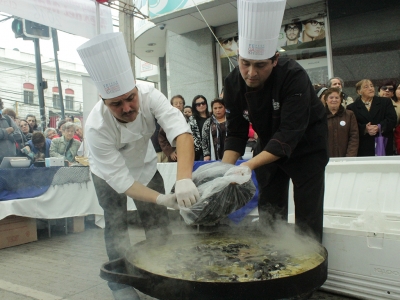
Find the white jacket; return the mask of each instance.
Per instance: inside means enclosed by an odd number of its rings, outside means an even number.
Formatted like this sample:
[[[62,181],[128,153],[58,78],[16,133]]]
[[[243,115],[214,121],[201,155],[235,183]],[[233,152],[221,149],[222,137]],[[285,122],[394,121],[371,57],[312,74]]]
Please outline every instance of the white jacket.
[[[155,130],[155,117],[164,130],[171,145],[175,146],[176,137],[184,133],[191,133],[190,128],[181,112],[177,109],[171,106],[167,98],[159,91],[152,86],[137,84],[139,101],[140,106],[138,115],[134,122],[126,123],[119,123],[100,99],[90,113],[85,125],[86,140],[89,152],[89,160],[91,171],[104,180],[118,193],[124,193],[136,180],[146,186],[154,175],[157,169],[157,156],[150,139]]]

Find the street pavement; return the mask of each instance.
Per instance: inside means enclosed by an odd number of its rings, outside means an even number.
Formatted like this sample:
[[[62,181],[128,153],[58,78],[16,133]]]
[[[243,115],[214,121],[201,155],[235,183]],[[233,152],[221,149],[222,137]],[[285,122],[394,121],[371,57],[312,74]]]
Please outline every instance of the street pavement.
[[[71,233],[66,235],[62,225],[52,226],[52,237],[48,237],[46,229],[38,230],[38,241],[0,250],[0,300],[110,300],[114,300],[106,282],[99,277],[99,271],[101,264],[107,261],[102,229],[94,225],[94,221],[87,221],[85,231],[80,233]],[[134,222],[130,225],[129,232],[132,243],[137,243],[145,238],[144,231]],[[352,298],[316,291],[310,299],[331,300],[347,300]],[[140,293],[142,300],[157,300],[153,298]],[[181,223],[174,231],[187,230]]]

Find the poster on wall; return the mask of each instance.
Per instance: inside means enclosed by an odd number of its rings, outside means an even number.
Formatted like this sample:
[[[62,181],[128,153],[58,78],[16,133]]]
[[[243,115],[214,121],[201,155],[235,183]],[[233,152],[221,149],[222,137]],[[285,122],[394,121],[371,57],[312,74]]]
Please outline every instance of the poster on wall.
[[[287,24],[281,27],[278,45],[281,58],[282,57],[289,57],[297,61],[307,72],[313,84],[318,85],[325,84],[329,78],[328,69],[328,62],[326,48],[326,33],[325,26],[326,22],[325,18],[319,17],[298,22]]]
[[[319,47],[326,47],[325,26],[325,22],[324,18],[313,18],[305,21],[288,24],[282,27],[279,36],[279,46],[286,51]]]
[[[237,55],[238,53],[238,36],[234,36],[236,37],[232,37],[225,39],[223,39],[219,41],[221,45],[220,52],[220,58],[229,57],[233,57]]]
[[[280,53],[280,57],[288,57],[297,61],[307,72],[311,80],[312,84],[317,85],[325,84],[329,78],[327,52],[326,49],[326,39],[327,39],[325,27],[326,21],[324,17],[319,17],[284,25],[281,28],[278,39],[278,45],[277,49]],[[226,38],[219,39],[220,46],[217,44],[221,65],[220,63],[222,81],[230,73],[237,64],[237,58],[239,43],[238,36],[237,35]]]

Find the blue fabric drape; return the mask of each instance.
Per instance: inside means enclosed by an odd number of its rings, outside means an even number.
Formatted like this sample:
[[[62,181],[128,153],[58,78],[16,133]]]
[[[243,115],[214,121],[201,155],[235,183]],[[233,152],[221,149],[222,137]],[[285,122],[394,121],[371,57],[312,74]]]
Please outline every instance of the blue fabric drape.
[[[10,168],[0,169],[0,201],[5,200],[11,200],[37,197],[46,192],[51,185],[61,185],[73,183],[84,183],[90,181],[90,176],[89,167],[47,167],[37,168],[32,166],[29,168]]]

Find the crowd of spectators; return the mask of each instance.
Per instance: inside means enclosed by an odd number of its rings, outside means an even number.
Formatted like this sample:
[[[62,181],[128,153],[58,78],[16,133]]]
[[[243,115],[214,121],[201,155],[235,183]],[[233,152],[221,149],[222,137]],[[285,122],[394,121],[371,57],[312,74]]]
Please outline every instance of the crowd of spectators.
[[[321,100],[327,111],[328,122],[329,146],[329,151],[330,157],[354,157],[382,155],[382,153],[376,153],[376,137],[381,133],[385,140],[385,156],[400,155],[400,129],[399,125],[400,115],[400,86],[391,80],[386,81],[379,85],[377,94],[373,82],[369,79],[363,79],[356,83],[355,88],[356,97],[354,99],[343,92],[344,82],[340,77],[335,77],[330,79],[325,86],[315,86],[317,95]]]
[[[326,108],[328,124],[328,149],[330,157],[375,156],[375,138],[379,133],[379,126],[382,134],[386,139],[385,155],[400,155],[400,85],[391,80],[386,81],[379,85],[377,93],[371,80],[364,79],[355,84],[355,93],[356,97],[352,97],[343,92],[344,82],[340,77],[332,77],[326,84],[315,86],[315,90],[322,103]],[[24,118],[19,118],[13,109],[3,107],[3,103],[0,98],[0,161],[7,156],[28,156],[34,161],[43,160],[47,157],[62,157],[69,164],[74,163],[79,148],[83,140],[83,128],[79,125],[74,123],[74,116],[69,116],[59,121],[56,128],[49,127],[42,131],[34,115],[29,114]],[[226,133],[226,110],[222,90],[218,98],[214,99],[209,106],[206,97],[202,95],[198,95],[193,98],[191,105],[186,105],[185,99],[180,94],[172,97],[170,103],[182,112],[191,128],[194,140],[195,160],[221,160],[223,155]],[[179,156],[175,147],[171,145],[163,129],[158,126],[152,138],[153,144],[156,150],[159,162],[176,162]],[[257,135],[249,122],[249,139],[246,148],[253,150],[257,140]]]
[[[72,165],[76,162],[75,158],[82,143],[83,139],[83,128],[78,124],[72,123],[71,117],[67,117],[66,120],[59,121],[57,129],[49,127],[42,131],[42,129],[38,124],[36,117],[30,113],[24,118],[20,118],[13,109],[3,107],[4,105],[0,97],[0,162],[6,157],[27,157],[31,160],[33,165],[38,162],[44,162],[45,158],[54,157],[64,158],[65,165]]]
[[[375,139],[379,134],[378,126],[381,128],[381,133],[386,139],[385,155],[400,155],[400,85],[390,80],[379,85],[377,92],[371,80],[363,79],[355,85],[355,92],[353,97],[343,92],[344,82],[340,77],[332,77],[326,84],[314,86],[316,94],[326,108],[328,127],[328,149],[330,157],[342,157],[375,156]],[[183,112],[187,119],[193,134],[195,150],[195,160],[222,160],[225,139],[227,134],[226,129],[226,115],[227,111],[224,103],[222,90],[218,98],[214,99],[209,106],[206,98],[202,95],[198,95],[193,98],[191,106],[185,106],[185,101],[180,94],[171,98],[171,104]],[[170,144],[162,128],[157,134],[160,148],[165,158],[162,162],[173,162],[178,160],[179,155]],[[249,122],[249,134],[246,149],[254,150],[257,140],[257,134]]]

